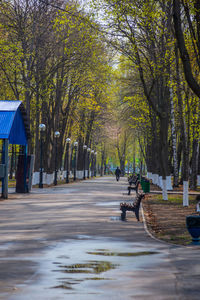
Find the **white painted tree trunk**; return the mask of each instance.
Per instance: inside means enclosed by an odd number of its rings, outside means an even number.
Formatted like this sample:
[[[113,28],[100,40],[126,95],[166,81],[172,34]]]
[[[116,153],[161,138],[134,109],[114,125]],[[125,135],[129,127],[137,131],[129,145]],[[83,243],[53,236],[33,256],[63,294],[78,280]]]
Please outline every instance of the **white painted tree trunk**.
[[[167,190],[173,190],[172,184],[171,181],[171,176],[166,176],[167,184]]]
[[[43,172],[43,184],[46,184],[47,178],[47,173],[45,172]]]
[[[158,186],[162,189],[163,185],[163,181],[162,176],[159,176],[159,182]]]
[[[197,175],[197,186],[200,186],[200,175]]]
[[[158,185],[159,183],[159,175],[157,174],[155,174],[155,184]]]
[[[188,181],[183,181],[183,206],[189,206],[189,202],[188,191]]]
[[[36,185],[39,184],[39,174],[41,173],[37,172],[34,172],[33,175],[32,181],[32,185]]]
[[[46,184],[49,185],[53,184],[54,178],[54,173],[50,174],[47,174],[46,179]]]
[[[167,187],[167,181],[168,180],[164,179],[162,181],[162,192],[163,200],[168,200]]]
[[[152,179],[152,172],[149,172],[149,177],[148,177],[151,181]]]
[[[159,183],[159,175],[157,174],[152,174],[152,180],[153,184],[158,185]]]
[[[83,171],[80,170],[76,172],[77,178],[79,179],[83,179]]]
[[[178,184],[178,175],[179,175],[178,171],[178,167],[177,150],[177,141],[176,136],[175,119],[174,105],[173,96],[173,90],[174,89],[170,88],[170,99],[171,117],[171,130],[172,140],[173,158],[174,176],[174,185],[177,186]]]
[[[157,185],[160,187],[161,186],[161,182],[162,178],[161,176],[158,177],[158,181]]]
[[[155,184],[155,174],[152,174],[152,183]]]

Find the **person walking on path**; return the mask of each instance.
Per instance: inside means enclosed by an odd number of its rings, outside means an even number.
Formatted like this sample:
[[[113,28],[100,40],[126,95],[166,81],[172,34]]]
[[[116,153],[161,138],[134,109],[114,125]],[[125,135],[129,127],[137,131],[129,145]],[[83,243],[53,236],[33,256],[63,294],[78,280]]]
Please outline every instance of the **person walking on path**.
[[[115,171],[116,179],[118,182],[120,177],[121,171],[118,166],[116,170]]]

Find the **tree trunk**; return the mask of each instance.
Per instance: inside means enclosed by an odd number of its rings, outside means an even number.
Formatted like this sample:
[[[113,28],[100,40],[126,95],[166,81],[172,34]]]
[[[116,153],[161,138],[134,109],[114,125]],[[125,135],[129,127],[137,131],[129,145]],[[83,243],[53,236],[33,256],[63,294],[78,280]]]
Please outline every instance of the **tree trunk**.
[[[120,159],[120,164],[121,176],[123,177],[125,174],[125,159],[123,158]]]
[[[197,186],[200,186],[200,147],[199,145],[198,158],[198,172],[197,175],[198,173],[197,178]]]
[[[170,96],[171,120],[171,130],[172,140],[173,158],[173,185],[176,187],[178,187],[179,169],[178,168],[177,151],[177,141],[176,136],[175,119],[174,107],[173,96],[173,92],[171,87],[170,89]]]
[[[194,77],[192,71],[191,62],[190,64],[190,59],[185,43],[184,35],[182,29],[181,10],[181,4],[180,0],[173,0],[173,9],[174,25],[175,33],[180,54],[183,65],[185,77],[187,82],[189,86],[196,95],[200,98],[200,87],[197,81]],[[199,1],[197,2],[196,0],[197,4]]]
[[[168,118],[166,113],[166,117],[163,116],[160,120],[160,160],[161,174],[163,183],[162,187],[163,193],[163,200],[168,200],[167,189],[167,185],[166,178],[169,174],[168,154]]]
[[[190,184],[190,188],[194,190],[196,190],[197,186],[197,180],[198,164],[198,160],[199,148],[199,144],[198,139],[195,139],[194,137],[193,144],[191,163],[191,167]]]
[[[180,89],[180,83],[179,64],[179,60],[177,47],[175,47],[176,67],[177,87],[178,107],[180,121],[181,127],[182,140],[183,152],[183,160],[182,165],[183,173],[182,171],[183,181],[183,206],[187,206],[189,205],[188,188],[189,166],[189,150],[187,138],[186,127],[185,121],[183,113],[183,102]]]
[[[134,149],[133,156],[133,175],[136,171],[136,166],[135,155],[135,151]]]

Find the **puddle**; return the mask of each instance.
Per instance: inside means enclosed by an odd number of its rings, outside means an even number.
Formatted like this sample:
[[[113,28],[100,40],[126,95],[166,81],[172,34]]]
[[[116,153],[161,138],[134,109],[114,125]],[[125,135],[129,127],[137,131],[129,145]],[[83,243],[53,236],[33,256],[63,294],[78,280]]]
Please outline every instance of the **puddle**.
[[[82,279],[80,279],[68,278],[68,281],[64,281],[62,277],[62,279],[58,279],[56,280],[61,282],[57,285],[51,288],[59,289],[72,290],[74,290],[73,286],[76,285],[81,282],[88,281],[94,281],[111,280],[111,278],[99,277],[96,276],[92,277],[84,277],[84,273],[85,274],[92,274],[97,275],[108,271],[113,270],[120,265],[112,263],[109,261],[94,260],[90,260],[84,263],[78,263],[66,265],[60,264],[57,262],[53,262],[54,265],[57,265],[58,269],[54,270],[51,271],[54,272],[60,272],[64,274],[69,274],[77,276],[83,276]]]
[[[111,202],[107,202],[99,203],[94,204],[97,206],[110,206],[114,205],[114,206],[118,205],[119,207],[120,203],[119,201],[117,202],[118,201],[113,202],[115,201]]]
[[[113,280],[110,278],[97,277],[93,277],[91,278],[87,278],[84,280],[98,280],[96,281],[101,280]]]
[[[112,252],[106,251],[102,250],[104,251],[91,252],[87,252],[88,254],[95,255],[112,256],[120,256],[127,257],[138,256],[147,255],[158,254],[159,252],[148,251],[138,252]]]
[[[11,247],[13,247],[11,246],[15,243],[11,242],[6,242],[8,243],[5,243],[1,245],[0,246],[0,250],[7,250]]]
[[[65,299],[74,300],[74,298],[82,300],[94,300],[94,294],[96,299],[119,299],[119,293],[121,293],[121,287],[128,284],[132,287],[133,275],[137,272],[141,272],[141,278],[147,271],[152,269],[152,264],[160,264],[163,259],[164,254],[156,251],[156,249],[149,247],[149,244],[122,242],[115,239],[102,237],[95,237],[83,235],[78,235],[78,240],[68,240],[58,244],[54,247],[49,247],[45,254],[40,257],[38,262],[40,267],[37,272],[37,276],[36,280],[30,280],[24,288],[19,290],[12,296],[12,300],[23,300],[32,299],[33,294],[35,299],[51,300],[60,299]],[[129,300],[126,294],[123,298]],[[92,254],[95,259],[92,259]]]
[[[110,219],[112,221],[119,221],[120,220],[121,222],[121,217],[117,216],[111,216]]]
[[[90,235],[78,235],[76,236],[75,237],[81,240],[87,240],[93,237],[89,236]]]

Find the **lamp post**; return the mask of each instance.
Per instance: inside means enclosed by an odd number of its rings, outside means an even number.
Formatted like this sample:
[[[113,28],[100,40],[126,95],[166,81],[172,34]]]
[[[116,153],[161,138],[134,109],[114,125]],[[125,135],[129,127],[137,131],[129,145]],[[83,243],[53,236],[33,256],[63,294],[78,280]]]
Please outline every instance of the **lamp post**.
[[[76,170],[77,158],[77,154],[78,142],[74,142],[75,155],[74,160],[74,182],[76,179]]]
[[[83,177],[84,181],[86,178],[85,174],[85,170],[86,166],[85,167],[86,161],[86,155],[87,145],[83,145]]]
[[[67,146],[66,151],[66,183],[69,183],[69,146],[71,141],[70,138],[67,138],[66,141]]]
[[[57,141],[60,136],[60,132],[59,131],[55,131],[54,136],[56,141],[55,148],[55,174],[54,181],[54,185],[57,185],[57,171],[58,173],[57,164]]]
[[[94,150],[91,150],[91,177],[95,176],[94,175]]]
[[[89,180],[89,173],[90,159],[90,153],[91,149],[89,148],[87,148],[87,158],[88,172],[87,177]]]
[[[96,178],[96,164],[97,152],[95,152],[94,155],[95,155],[94,168],[94,175]]]
[[[43,188],[43,132],[45,131],[46,127],[46,125],[45,124],[41,124],[39,125],[40,139],[40,175],[39,184],[39,188]]]

